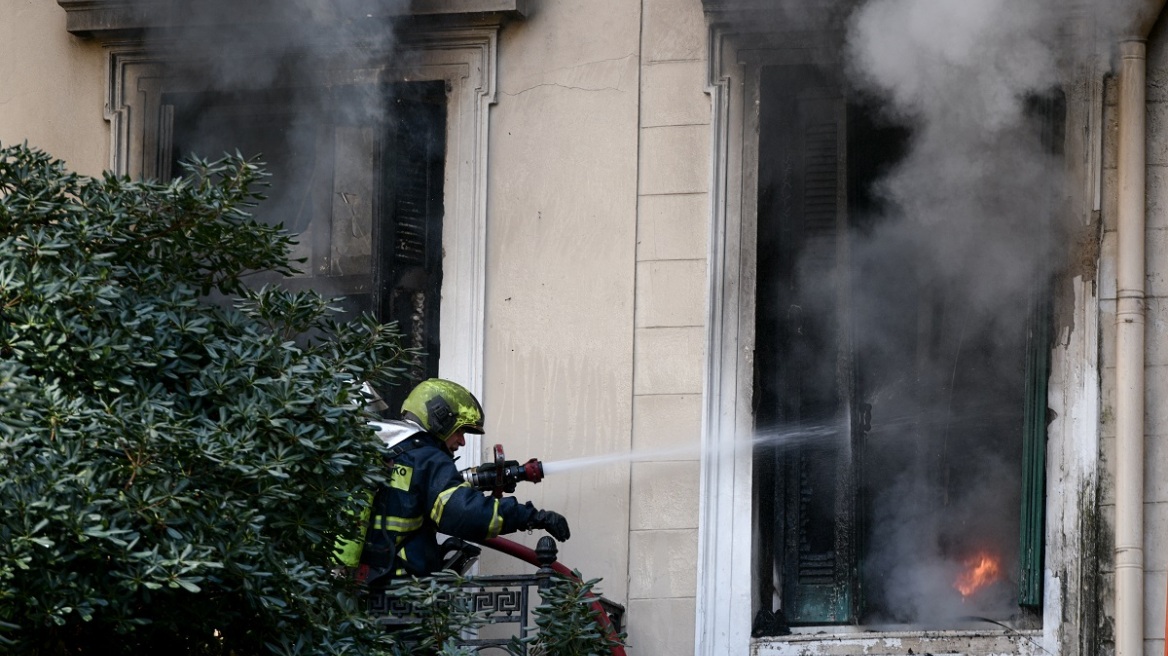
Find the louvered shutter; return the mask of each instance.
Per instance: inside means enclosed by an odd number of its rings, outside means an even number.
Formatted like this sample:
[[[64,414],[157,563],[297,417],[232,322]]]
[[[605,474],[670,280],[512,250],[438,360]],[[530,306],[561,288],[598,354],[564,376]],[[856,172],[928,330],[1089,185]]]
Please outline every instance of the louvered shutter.
[[[815,422],[837,427],[835,435],[801,447],[785,458],[785,524],[783,603],[788,621],[793,624],[849,623],[855,621],[856,590],[855,469],[852,459],[851,410],[854,384],[848,275],[849,266],[846,183],[846,104],[835,89],[811,88],[798,97],[793,145],[798,148],[802,174],[798,186],[794,237],[799,244],[797,283],[799,287],[800,325],[788,328],[796,369],[790,373],[795,378],[787,392],[797,399],[798,410],[788,418],[792,423]],[[799,353],[810,355],[801,361]]]
[[[377,315],[382,322],[397,321],[410,346],[422,350],[407,373],[409,381],[387,396],[391,408],[398,409],[406,391],[421,380],[438,375],[442,242],[443,188],[446,113],[444,83],[401,83],[391,87],[387,98],[391,108],[382,157],[383,205],[380,239]]]

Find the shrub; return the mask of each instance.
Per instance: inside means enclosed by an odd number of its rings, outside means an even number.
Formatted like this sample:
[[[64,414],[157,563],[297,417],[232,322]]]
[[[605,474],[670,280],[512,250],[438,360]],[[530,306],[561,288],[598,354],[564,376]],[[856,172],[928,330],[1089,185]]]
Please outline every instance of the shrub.
[[[395,610],[409,609],[408,617],[394,616],[398,627],[394,632],[396,656],[412,654],[440,654],[444,656],[469,656],[477,652],[461,640],[463,636],[486,623],[486,618],[475,612],[472,593],[480,585],[478,580],[459,576],[453,572],[444,572],[431,577],[413,578],[396,581],[386,592],[387,601]],[[612,636],[599,625],[592,605],[599,594],[594,590],[600,579],[583,581],[575,571],[575,578],[552,573],[547,586],[540,589],[541,603],[531,611],[538,630],[525,638],[513,637],[509,644],[497,648],[517,656],[607,656],[615,646],[624,646],[624,634]]]
[[[474,650],[459,643],[463,635],[485,624],[485,618],[473,610],[470,590],[475,584],[473,579],[463,577],[450,570],[428,577],[413,577],[394,581],[386,592],[386,597],[397,608],[408,608],[413,612],[409,617],[397,619],[408,623],[400,626],[392,633],[395,641],[395,656],[406,656],[410,654],[441,654],[445,656],[470,656]]]
[[[315,294],[244,290],[244,276],[253,271],[292,272],[287,253],[293,237],[250,217],[266,175],[256,163],[236,156],[214,162],[192,161],[185,177],[171,183],[137,182],[111,175],[94,179],[69,173],[60,161],[24,145],[0,149],[0,498],[0,649],[39,654],[151,653],[246,654],[388,653],[391,642],[366,619],[350,583],[332,574],[332,537],[352,533],[345,506],[380,480],[376,442],[357,404],[356,379],[391,385],[408,356],[397,331],[368,318],[339,324],[328,301]],[[233,308],[202,301],[208,293],[243,296]]]
[[[512,651],[519,654],[525,645],[529,656],[603,656],[611,653],[613,647],[624,645],[624,635],[612,636],[600,626],[592,604],[599,595],[594,590],[600,579],[583,580],[578,571],[573,571],[574,578],[554,573],[545,588],[540,591],[541,602],[533,612],[539,631],[523,640],[513,640]]]

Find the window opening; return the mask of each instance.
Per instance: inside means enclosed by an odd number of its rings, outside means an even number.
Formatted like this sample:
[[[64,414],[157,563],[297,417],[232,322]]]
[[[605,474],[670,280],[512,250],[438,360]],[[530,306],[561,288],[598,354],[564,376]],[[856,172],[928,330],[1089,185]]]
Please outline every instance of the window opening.
[[[755,635],[781,633],[786,625],[907,624],[954,628],[978,616],[1026,627],[1037,622],[1041,603],[1042,514],[1049,337],[1048,288],[1039,281],[1027,298],[1004,299],[992,314],[969,302],[954,281],[931,275],[919,243],[892,223],[876,183],[909,147],[911,130],[888,121],[869,100],[852,97],[836,76],[812,65],[764,66],[760,73],[758,237],[754,415],[758,437],[753,469],[760,528],[756,531],[758,619]],[[1058,149],[1062,100],[1036,100],[1033,111],[1049,149]]]
[[[276,281],[256,275],[255,284],[275,282],[293,289],[313,289],[327,297],[338,298],[347,316],[369,311],[383,322],[397,321],[409,344],[424,351],[407,374],[413,383],[438,374],[444,168],[445,164],[446,93],[443,81],[329,88],[172,92],[162,94],[160,125],[169,128],[159,141],[159,168],[164,178],[178,173],[178,161],[192,154],[206,159],[237,150],[246,156],[260,155],[273,178],[269,196],[256,210],[260,220],[282,223],[301,238],[293,257],[303,258],[301,275]],[[384,392],[390,407],[399,407],[408,384]]]
[[[841,276],[849,251],[846,205],[846,180],[839,165],[846,160],[844,102],[837,85],[807,67],[781,67],[764,71],[764,104],[772,110],[760,132],[760,175],[756,365],[758,384],[756,422],[761,429],[813,426],[825,432],[799,449],[789,449],[780,444],[761,447],[774,459],[761,458],[760,482],[773,490],[774,532],[763,533],[764,548],[785,556],[775,561],[772,583],[787,582],[775,588],[788,622],[853,622],[856,615],[855,471],[852,465],[855,372],[851,332],[849,287]]]

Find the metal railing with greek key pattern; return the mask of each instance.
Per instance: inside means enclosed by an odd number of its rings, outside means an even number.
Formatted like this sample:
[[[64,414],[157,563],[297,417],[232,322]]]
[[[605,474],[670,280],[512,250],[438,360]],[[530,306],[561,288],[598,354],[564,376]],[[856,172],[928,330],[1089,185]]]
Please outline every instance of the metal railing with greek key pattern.
[[[534,574],[478,576],[464,580],[458,590],[459,603],[475,615],[482,626],[476,634],[458,641],[482,654],[526,654],[526,646],[514,644],[513,637],[526,638],[536,630],[530,611],[539,603],[539,590],[546,585],[553,573],[574,577],[572,571],[556,561],[557,549],[553,539],[544,537],[535,551],[500,537],[484,541],[483,545],[539,566],[539,570]],[[419,613],[409,600],[381,591],[370,596],[370,608],[390,630],[419,623]],[[591,605],[600,628],[614,637],[622,631],[624,607],[601,597],[594,597]],[[613,656],[626,656],[622,646],[612,650]],[[450,602],[440,596],[439,603]]]

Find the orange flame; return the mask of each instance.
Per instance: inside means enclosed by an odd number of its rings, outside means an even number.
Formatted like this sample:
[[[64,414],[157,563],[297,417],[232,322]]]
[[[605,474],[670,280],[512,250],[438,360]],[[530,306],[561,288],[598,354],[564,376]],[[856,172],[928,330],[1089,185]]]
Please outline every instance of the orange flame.
[[[980,589],[998,580],[1001,576],[1001,570],[998,559],[985,552],[981,552],[963,561],[966,568],[966,570],[959,574],[952,587],[959,591],[965,599]]]

